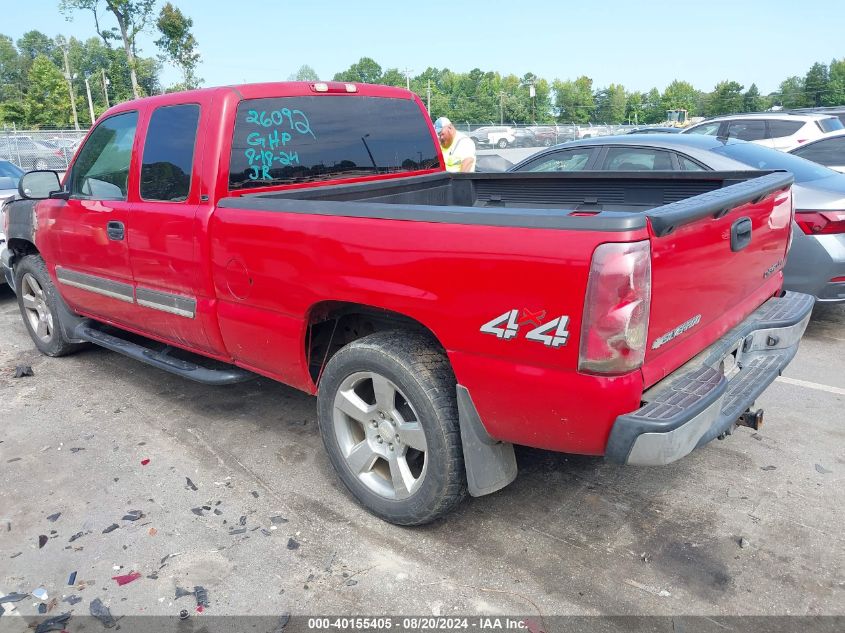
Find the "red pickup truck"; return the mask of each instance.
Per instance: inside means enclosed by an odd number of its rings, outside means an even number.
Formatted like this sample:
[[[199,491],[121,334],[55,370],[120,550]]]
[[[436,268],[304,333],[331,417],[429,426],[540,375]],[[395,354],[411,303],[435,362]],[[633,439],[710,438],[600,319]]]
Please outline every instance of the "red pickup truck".
[[[202,383],[227,384],[261,374],[317,396],[318,418],[325,449],[344,484],[367,509],[390,522],[418,525],[443,515],[467,494],[488,495],[516,477],[513,444],[605,457],[615,463],[668,464],[741,424],[758,427],[763,413],[748,408],[793,357],[810,315],[813,297],[780,291],[792,217],[791,174],[780,172],[446,174],[429,117],[418,97],[402,89],[343,83],[274,83],[174,93],[122,103],[105,113],[86,137],[61,184],[56,172],[32,171],[21,179],[20,199],[7,207],[4,273],[17,294],[22,317],[39,351],[57,357],[91,342]]]

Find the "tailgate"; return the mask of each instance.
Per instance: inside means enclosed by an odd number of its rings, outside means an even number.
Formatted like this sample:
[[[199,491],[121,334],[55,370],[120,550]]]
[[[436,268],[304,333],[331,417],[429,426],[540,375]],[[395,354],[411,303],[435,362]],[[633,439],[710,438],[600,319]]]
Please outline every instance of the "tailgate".
[[[646,213],[650,224],[652,263],[652,297],[646,353],[642,369],[645,387],[653,385],[721,337],[780,289],[787,245],[791,231],[792,205],[791,194],[792,174],[775,172],[661,207]]]

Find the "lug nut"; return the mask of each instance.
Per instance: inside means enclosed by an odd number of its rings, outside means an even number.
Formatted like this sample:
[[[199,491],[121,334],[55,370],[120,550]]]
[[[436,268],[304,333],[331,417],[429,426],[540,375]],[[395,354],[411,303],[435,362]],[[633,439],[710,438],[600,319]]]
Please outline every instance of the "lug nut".
[[[381,411],[379,411],[379,415],[381,419],[385,419],[385,413]]]
[[[380,437],[378,437],[377,440],[378,443],[381,444],[382,444],[384,440]]]
[[[390,444],[389,447],[390,451],[394,451],[394,447],[393,444]]]

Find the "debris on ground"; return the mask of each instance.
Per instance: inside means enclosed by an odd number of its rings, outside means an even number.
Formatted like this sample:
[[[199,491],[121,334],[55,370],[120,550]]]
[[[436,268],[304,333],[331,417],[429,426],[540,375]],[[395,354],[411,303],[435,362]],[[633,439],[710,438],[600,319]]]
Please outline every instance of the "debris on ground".
[[[650,557],[645,552],[640,555],[640,560],[641,558],[642,562],[646,563],[650,562]]]
[[[10,554],[10,559],[16,558],[22,554],[22,552],[17,552],[11,555]]]
[[[20,593],[16,592],[0,597],[0,603],[5,603],[9,602],[12,603],[17,602],[26,598],[31,594],[27,593]]]
[[[219,509],[215,508],[213,511],[214,514],[218,516],[219,516],[223,514]]]
[[[328,572],[331,571],[332,566],[334,561],[337,554],[337,550],[333,550],[326,558],[323,565],[324,571]]]
[[[104,605],[100,598],[97,598],[89,604],[89,610],[90,614],[97,619],[107,628],[112,628],[116,625],[117,621],[112,615],[108,607]]]
[[[151,460],[148,458],[144,458],[146,459],[142,459],[140,463],[141,463],[142,466],[145,466],[149,464]]]
[[[43,603],[39,603],[37,609],[38,613],[43,615],[47,613],[47,604],[42,602]]]
[[[823,474],[829,474],[833,472],[834,471],[829,470],[817,463],[815,465],[815,469],[818,473]]]
[[[133,571],[125,575],[115,576],[111,578],[117,582],[118,586],[122,586],[134,581],[141,577],[142,575],[141,573]]]
[[[102,531],[102,534],[107,534],[119,528],[119,526],[115,523],[113,523]]]
[[[295,539],[291,537],[288,541],[287,545],[287,549],[291,550],[295,550],[299,548],[300,547],[300,543],[295,540]]]
[[[39,549],[43,548],[46,544],[49,538],[45,535],[39,535],[38,540],[38,545]]]
[[[86,534],[85,533],[81,531],[71,536],[68,542],[73,542],[78,539],[84,536]]]
[[[48,521],[53,522],[54,522],[61,516],[61,512],[57,512],[46,517]]]
[[[285,523],[289,522],[288,521],[287,519],[281,516],[277,515],[270,518],[271,522],[273,525],[277,525]]]
[[[259,498],[259,493],[256,491],[251,491],[252,496],[255,498]]]
[[[71,612],[68,612],[45,620],[35,627],[35,633],[47,633],[51,631],[63,631],[66,627],[66,625],[71,616]]]
[[[191,512],[198,516],[204,516],[204,512],[202,508],[201,507],[191,508]]]
[[[207,590],[202,586],[194,586],[194,594],[196,598],[196,602],[198,607],[207,607],[209,606]]]
[[[196,491],[199,489],[198,488],[190,478],[186,477],[186,489],[193,490],[191,491]]]
[[[750,541],[744,537],[741,537],[739,541],[739,546],[744,549],[750,546]]]
[[[777,467],[773,465],[768,465],[760,468],[762,469],[760,470],[767,471],[771,471],[776,470]]]
[[[140,519],[146,517],[141,510],[132,510],[122,517],[122,520],[129,521],[136,521]]]
[[[278,623],[271,633],[281,633],[287,626],[290,620],[290,613],[286,612],[280,616]]]
[[[77,571],[73,571],[69,576],[67,584],[71,586],[75,584],[77,576]]]
[[[179,615],[179,619],[184,621],[188,619],[190,615],[189,611],[185,609],[184,609],[180,611]]]
[[[261,533],[265,536],[271,536],[272,533],[268,530],[265,528],[261,528]]]
[[[150,527],[148,531],[148,533],[150,536],[154,536],[156,535],[158,530],[154,527]]]
[[[28,365],[19,365],[15,367],[14,379],[15,378],[29,377],[34,376],[34,373],[32,367]]]
[[[39,587],[32,592],[32,595],[39,600],[44,601],[48,600],[48,592],[43,587]]]
[[[186,596],[194,595],[194,591],[191,591],[178,586],[176,586],[175,591],[175,599],[179,599]]]
[[[82,601],[81,597],[77,595],[72,595],[65,597],[62,601],[62,602],[70,604],[72,606]]]
[[[247,531],[246,528],[239,528],[235,529],[230,529],[229,534],[230,535],[236,535],[243,534]]]
[[[246,525],[247,517],[244,515],[242,515],[239,519],[239,523],[241,526],[245,526]]]
[[[84,447],[73,447],[69,449],[71,453],[76,453],[82,451],[86,450],[85,449]]]
[[[358,581],[354,579],[348,579],[345,584],[348,586],[353,586],[358,584]]]

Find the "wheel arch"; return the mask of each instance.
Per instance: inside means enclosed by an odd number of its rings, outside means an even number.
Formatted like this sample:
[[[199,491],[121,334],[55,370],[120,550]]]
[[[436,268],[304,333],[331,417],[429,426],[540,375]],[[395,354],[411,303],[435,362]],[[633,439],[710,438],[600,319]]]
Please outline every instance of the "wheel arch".
[[[358,339],[376,332],[397,329],[422,333],[445,352],[445,347],[434,332],[419,320],[396,311],[361,303],[328,300],[320,302],[312,306],[307,315],[307,325],[304,343],[304,352],[309,374],[315,386],[319,387],[320,377],[326,364],[341,348]]]

